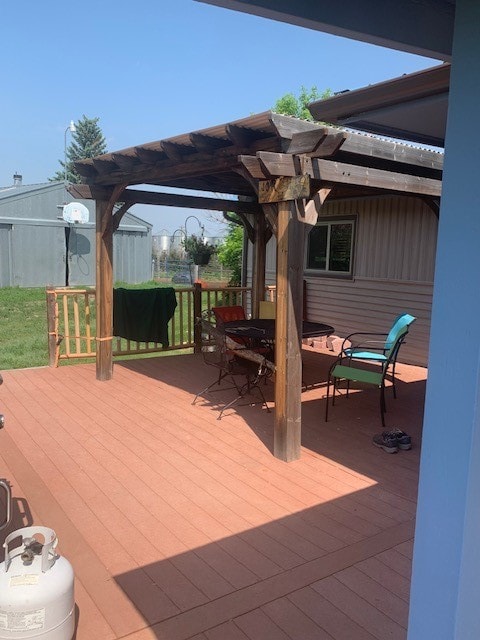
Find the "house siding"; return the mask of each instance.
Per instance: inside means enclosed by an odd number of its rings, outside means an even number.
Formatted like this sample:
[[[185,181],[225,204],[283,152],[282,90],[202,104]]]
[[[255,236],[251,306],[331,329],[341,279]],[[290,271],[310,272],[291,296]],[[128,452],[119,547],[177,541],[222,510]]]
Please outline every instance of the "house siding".
[[[361,277],[424,282],[433,282],[437,231],[438,221],[434,214],[421,200],[412,198],[395,198],[381,199],[375,199],[344,203],[335,203],[329,207],[325,207],[325,215],[346,215],[347,209],[358,216],[358,226],[356,234],[354,272],[355,277]]]
[[[393,318],[401,312],[409,312],[417,318],[400,353],[400,361],[421,366],[427,366],[437,228],[438,221],[435,215],[420,199],[395,197],[378,198],[327,203],[323,208],[321,217],[332,217],[355,216],[356,220],[353,278],[349,279],[321,276],[311,271],[304,271],[307,295],[306,306],[308,320],[325,322],[335,327],[336,334],[343,337],[354,331],[385,332],[391,324]],[[267,284],[275,284],[275,238],[267,244],[266,275]],[[251,282],[251,250],[249,250],[248,277]]]
[[[336,335],[345,336],[355,331],[385,332],[390,327],[393,318],[402,312],[409,312],[417,318],[401,351],[399,360],[406,363],[427,366],[429,334],[433,285],[426,283],[360,278],[354,280],[312,279],[306,277],[307,305],[307,316],[309,320],[325,322],[334,326]]]

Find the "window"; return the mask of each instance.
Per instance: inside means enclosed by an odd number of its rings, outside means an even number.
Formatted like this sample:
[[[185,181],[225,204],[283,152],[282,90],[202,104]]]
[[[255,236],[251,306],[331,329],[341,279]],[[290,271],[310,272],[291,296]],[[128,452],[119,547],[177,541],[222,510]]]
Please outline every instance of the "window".
[[[354,220],[332,220],[319,222],[309,233],[307,247],[306,269],[318,271],[326,274],[351,275],[352,271],[353,240],[354,234]]]

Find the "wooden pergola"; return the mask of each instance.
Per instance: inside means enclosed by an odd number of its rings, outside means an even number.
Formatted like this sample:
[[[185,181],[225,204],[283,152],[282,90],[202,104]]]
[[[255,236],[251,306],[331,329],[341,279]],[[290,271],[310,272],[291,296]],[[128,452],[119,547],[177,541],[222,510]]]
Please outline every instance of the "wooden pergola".
[[[112,377],[113,285],[113,233],[127,209],[137,203],[235,212],[240,216],[254,249],[252,285],[252,315],[257,317],[260,300],[264,299],[266,243],[274,234],[277,245],[277,267],[276,348],[274,455],[287,462],[300,457],[301,429],[301,328],[303,309],[303,277],[305,236],[317,219],[324,200],[392,194],[421,197],[438,216],[443,156],[436,152],[329,127],[267,112],[237,121],[118,151],[74,164],[85,184],[69,186],[69,191],[76,198],[95,199],[96,206],[97,380],[107,380]],[[128,188],[134,185],[149,185],[206,192],[206,196],[186,195]],[[223,194],[226,198],[210,197],[210,193]]]

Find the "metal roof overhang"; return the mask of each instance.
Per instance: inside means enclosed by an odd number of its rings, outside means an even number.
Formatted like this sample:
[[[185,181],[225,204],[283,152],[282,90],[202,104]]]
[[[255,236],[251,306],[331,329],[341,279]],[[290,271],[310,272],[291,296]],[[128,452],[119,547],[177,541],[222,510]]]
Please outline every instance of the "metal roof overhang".
[[[378,45],[445,61],[451,59],[454,17],[456,0],[361,0],[342,0],[340,9],[337,3],[328,0],[196,0],[209,4],[255,15]]]
[[[440,147],[444,146],[445,132],[448,106],[450,71],[450,63],[435,67],[356,90],[345,92],[328,99],[312,103],[309,108],[315,119],[331,123],[355,128],[374,133]]]

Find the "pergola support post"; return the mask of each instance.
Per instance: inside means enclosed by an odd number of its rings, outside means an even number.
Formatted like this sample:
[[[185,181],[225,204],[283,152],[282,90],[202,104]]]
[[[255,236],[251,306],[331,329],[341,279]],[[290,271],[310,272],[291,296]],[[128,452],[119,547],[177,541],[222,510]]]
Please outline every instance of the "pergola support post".
[[[113,325],[113,231],[112,214],[113,204],[109,202],[96,200],[96,207],[96,339],[96,379],[102,381],[111,380],[113,373],[112,343]]]
[[[254,225],[255,233],[255,239],[253,247],[253,261],[252,284],[252,317],[257,318],[259,315],[260,301],[265,299],[265,279],[266,257],[267,228],[265,216],[262,213],[255,217]]]
[[[277,278],[276,285],[277,293],[276,316],[275,353],[276,372],[275,381],[275,401],[274,456],[287,462],[299,459],[301,448],[301,383],[302,379],[301,338],[303,298],[303,285],[304,224],[298,220],[295,201],[278,203],[277,243]]]
[[[193,287],[193,300],[194,322],[194,353],[201,353],[202,349],[202,333],[201,326],[199,322],[202,312],[202,286],[201,282],[194,282]]]

